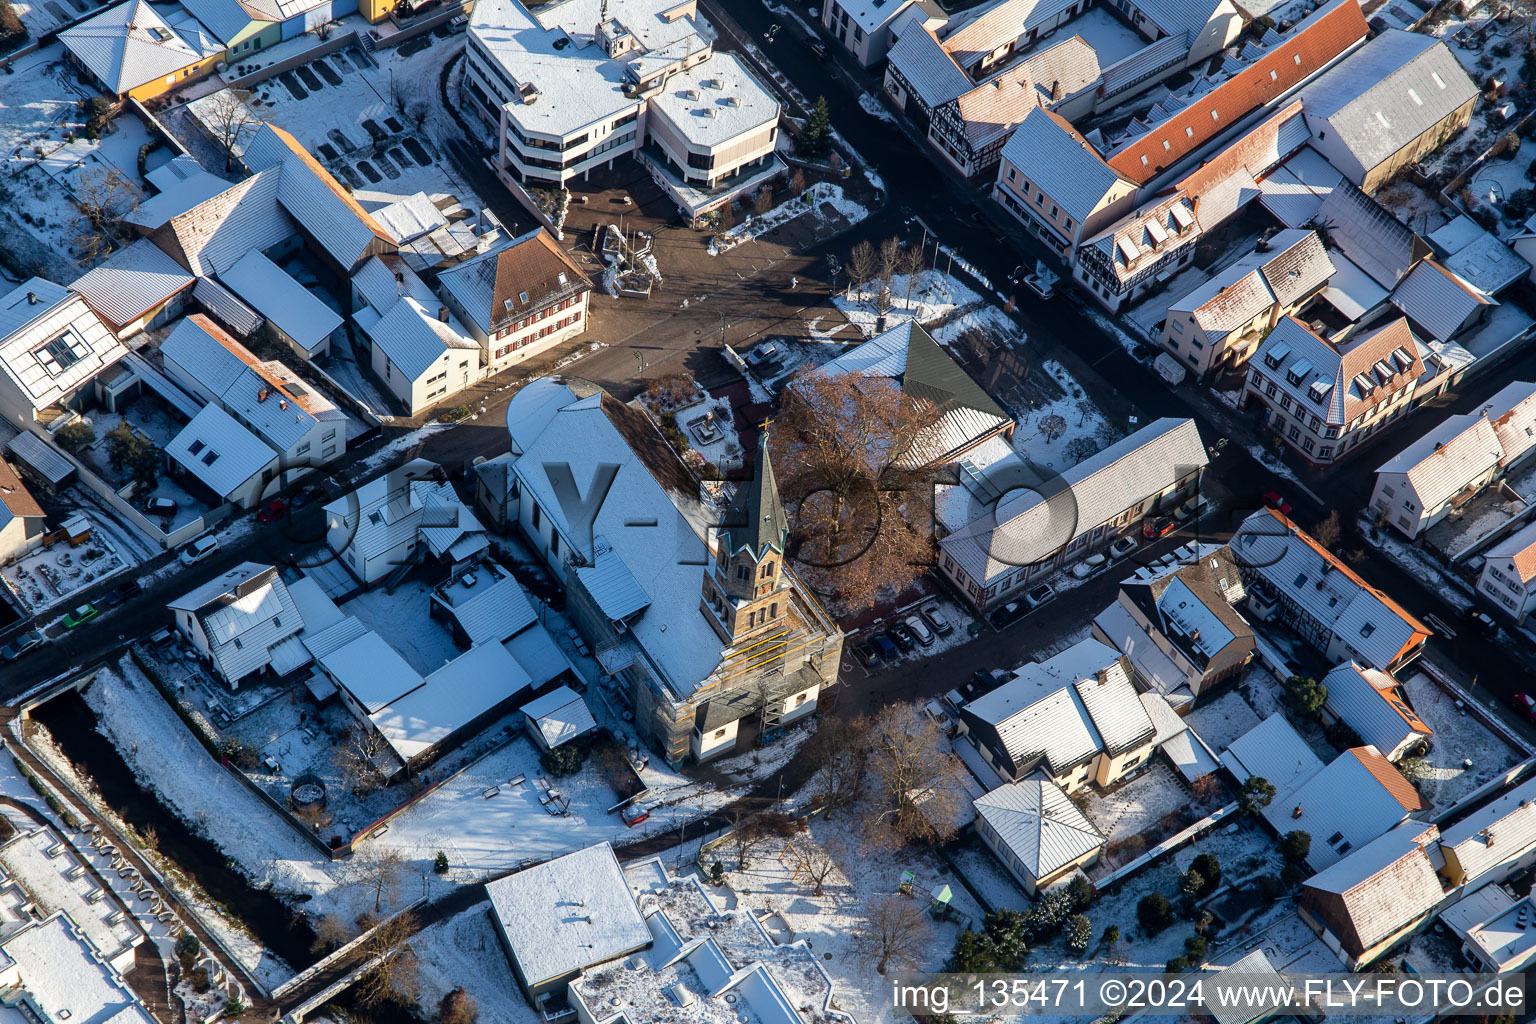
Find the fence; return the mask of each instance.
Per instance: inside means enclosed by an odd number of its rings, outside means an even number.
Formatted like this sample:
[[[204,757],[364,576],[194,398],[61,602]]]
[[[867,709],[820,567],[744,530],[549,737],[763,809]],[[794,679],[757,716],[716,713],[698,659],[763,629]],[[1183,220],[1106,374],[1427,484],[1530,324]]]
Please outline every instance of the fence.
[[[1234,802],[1226,805],[1204,818],[1163,841],[1143,854],[1103,876],[1091,880],[1096,888],[1103,890],[1139,871],[1161,857],[1166,855],[1197,836],[1209,830],[1222,821],[1236,814],[1238,810],[1238,804]]]
[[[1422,657],[1418,663],[1420,670],[1447,693],[1462,704],[1464,709],[1492,731],[1500,738],[1527,757],[1536,756],[1536,747],[1511,729],[1468,691],[1453,681],[1437,666]]]
[[[136,99],[130,97],[127,102],[128,107],[146,126],[154,136],[158,138],[179,156],[189,156],[190,152],[173,133],[168,130],[147,108]]]
[[[227,86],[237,89],[246,89],[283,73],[308,64],[320,57],[345,49],[350,46],[360,44],[356,31],[349,31],[335,35],[291,57],[280,60],[239,77],[225,79]]]
[[[391,48],[449,21],[461,14],[466,14],[473,10],[475,0],[461,0],[461,2],[448,5],[443,9],[423,18],[415,19],[408,25],[403,25],[395,14],[391,11],[390,20],[400,31],[387,35],[377,34],[373,37],[378,48]]]

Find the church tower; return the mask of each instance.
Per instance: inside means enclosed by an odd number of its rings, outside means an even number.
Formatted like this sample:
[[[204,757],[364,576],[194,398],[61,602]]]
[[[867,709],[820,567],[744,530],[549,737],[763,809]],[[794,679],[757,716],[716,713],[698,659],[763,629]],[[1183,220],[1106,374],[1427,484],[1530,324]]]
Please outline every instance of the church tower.
[[[780,498],[768,454],[768,434],[766,426],[761,434],[752,479],[741,484],[732,498],[703,583],[703,604],[723,639],[732,644],[783,622],[788,613],[790,589],[784,577],[783,559],[789,524]]]

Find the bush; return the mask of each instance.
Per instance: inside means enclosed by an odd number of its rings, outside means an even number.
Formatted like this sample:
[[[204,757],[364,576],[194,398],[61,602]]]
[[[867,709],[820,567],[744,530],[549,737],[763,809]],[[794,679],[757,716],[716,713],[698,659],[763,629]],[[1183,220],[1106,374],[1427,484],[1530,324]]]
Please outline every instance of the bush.
[[[1185,939],[1184,945],[1190,964],[1198,964],[1205,956],[1207,949],[1207,941],[1199,935],[1192,935]]]
[[[1069,953],[1080,954],[1086,951],[1088,945],[1091,940],[1092,930],[1091,920],[1084,914],[1078,913],[1069,920],[1065,933],[1065,948]]]
[[[1222,875],[1222,871],[1219,861],[1213,853],[1202,853],[1192,861],[1191,869],[1198,872],[1203,878],[1206,884],[1201,891],[1202,895],[1214,890],[1219,886]]]
[[[1502,159],[1509,160],[1513,159],[1519,151],[1521,143],[1520,137],[1514,132],[1509,132],[1502,136],[1494,148],[1497,156]]]
[[[25,36],[26,30],[21,20],[8,0],[0,0],[0,41],[7,41]]]
[[[718,885],[723,885],[725,881],[725,870],[721,861],[717,859],[712,864],[710,870],[710,879],[713,884]]]
[[[1257,775],[1248,777],[1240,790],[1238,802],[1243,813],[1255,816],[1271,803],[1276,791],[1275,787],[1266,779]]]
[[[1293,830],[1285,835],[1281,842],[1281,851],[1287,862],[1299,865],[1303,863],[1310,851],[1311,839],[1310,834],[1301,830]]]
[[[1160,893],[1152,892],[1141,898],[1137,905],[1137,917],[1143,931],[1149,936],[1155,935],[1169,925],[1172,920],[1172,908],[1168,899]]]
[[[1107,946],[1117,943],[1120,939],[1120,931],[1116,925],[1109,925],[1105,930],[1101,939],[1102,943]]]
[[[225,1008],[227,1015],[231,1017],[238,1017],[247,1011],[248,1007],[244,1000],[238,992],[227,1000]]]
[[[188,933],[178,938],[173,949],[177,957],[185,960],[196,957],[202,950],[200,940],[193,933]]]
[[[71,454],[77,454],[80,449],[94,442],[96,438],[95,432],[91,425],[83,421],[76,421],[61,428],[54,436],[57,443]]]
[[[436,874],[441,875],[446,875],[449,870],[449,861],[446,853],[442,851],[438,851],[434,859],[433,869]]]
[[[1186,956],[1181,955],[1172,958],[1167,961],[1165,965],[1165,973],[1172,974],[1180,974],[1187,970],[1189,966],[1189,962]]]
[[[1303,715],[1311,715],[1317,713],[1324,705],[1327,695],[1326,687],[1310,677],[1293,674],[1284,685],[1284,693],[1287,704],[1297,713]]]
[[[195,991],[202,993],[208,992],[211,986],[208,975],[207,969],[203,967],[197,967],[190,972],[189,978]]]
[[[1361,745],[1361,740],[1352,728],[1342,721],[1337,721],[1327,726],[1325,730],[1325,736],[1329,743],[1337,749],[1345,750]]]
[[[541,754],[540,761],[545,771],[552,776],[559,777],[572,775],[580,770],[587,756],[587,751],[583,745],[576,743],[569,743]]]
[[[1192,868],[1181,875],[1181,890],[1190,896],[1196,896],[1206,888],[1206,879],[1196,870]]]
[[[1288,864],[1283,867],[1279,877],[1282,888],[1287,891],[1296,888],[1304,878],[1302,869],[1293,864]]]
[[[10,838],[16,834],[16,828],[9,818],[0,815],[0,840],[5,840]]]
[[[474,1001],[462,987],[456,987],[445,994],[439,1004],[438,1017],[441,1024],[472,1024],[477,1019],[478,1011]]]

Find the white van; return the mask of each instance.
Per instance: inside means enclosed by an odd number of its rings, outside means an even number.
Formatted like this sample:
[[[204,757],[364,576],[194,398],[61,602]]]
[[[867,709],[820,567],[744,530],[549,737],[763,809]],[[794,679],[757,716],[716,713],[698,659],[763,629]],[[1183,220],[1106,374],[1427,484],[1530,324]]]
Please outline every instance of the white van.
[[[1172,385],[1177,385],[1183,382],[1187,374],[1185,368],[1170,353],[1161,353],[1154,359],[1153,366],[1157,373]]]
[[[190,566],[204,559],[220,549],[220,545],[217,539],[211,535],[206,534],[193,540],[182,551],[179,557],[183,564]]]

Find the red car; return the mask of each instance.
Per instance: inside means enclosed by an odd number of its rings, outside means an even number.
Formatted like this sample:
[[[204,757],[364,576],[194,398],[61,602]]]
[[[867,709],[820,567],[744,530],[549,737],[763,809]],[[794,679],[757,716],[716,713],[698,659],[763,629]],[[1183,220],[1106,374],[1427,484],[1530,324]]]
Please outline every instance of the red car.
[[[1143,530],[1144,537],[1148,539],[1157,539],[1163,537],[1172,532],[1178,527],[1177,521],[1168,517],[1159,517],[1147,523]]]
[[[288,510],[287,504],[281,499],[273,499],[260,509],[257,518],[259,523],[268,524],[283,516]]]
[[[1276,491],[1270,491],[1262,494],[1262,501],[1266,507],[1278,511],[1283,515],[1290,516],[1293,506]]]
[[[1517,693],[1511,697],[1510,702],[1511,707],[1515,712],[1528,721],[1536,723],[1536,699],[1525,693]]]

